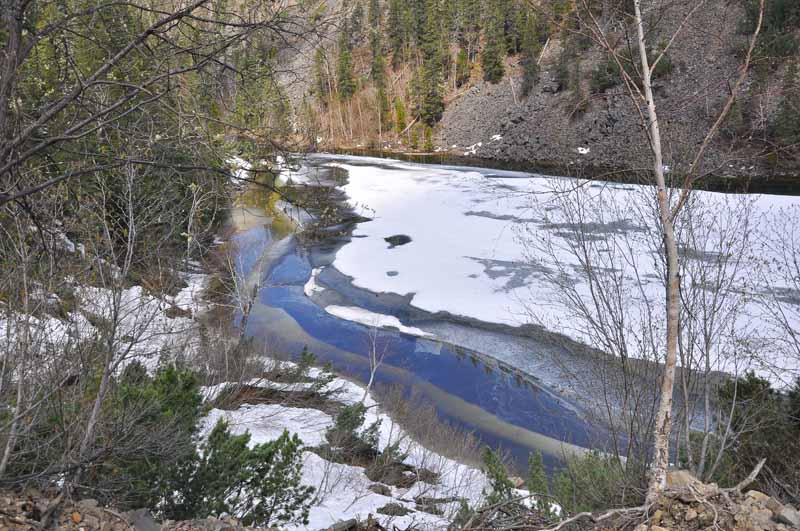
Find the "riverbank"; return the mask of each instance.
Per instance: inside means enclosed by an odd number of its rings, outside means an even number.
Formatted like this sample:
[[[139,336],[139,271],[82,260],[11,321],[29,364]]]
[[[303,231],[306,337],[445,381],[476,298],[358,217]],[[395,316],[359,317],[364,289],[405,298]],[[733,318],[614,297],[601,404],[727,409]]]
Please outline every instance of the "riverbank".
[[[401,144],[388,144],[382,149],[348,146],[326,147],[326,151],[333,154],[372,157],[400,160],[413,163],[493,169],[556,176],[565,176],[626,184],[648,184],[643,176],[648,173],[641,170],[625,170],[617,166],[596,162],[583,160],[577,151],[573,160],[565,161],[530,158],[522,160],[493,156],[488,153],[484,156],[446,148],[431,152],[411,151]],[[723,172],[712,173],[697,181],[692,188],[699,190],[726,193],[770,194],[800,196],[800,175],[796,171],[776,169],[756,177],[740,171],[731,174]],[[673,176],[673,185],[679,187],[682,182],[678,176]]]

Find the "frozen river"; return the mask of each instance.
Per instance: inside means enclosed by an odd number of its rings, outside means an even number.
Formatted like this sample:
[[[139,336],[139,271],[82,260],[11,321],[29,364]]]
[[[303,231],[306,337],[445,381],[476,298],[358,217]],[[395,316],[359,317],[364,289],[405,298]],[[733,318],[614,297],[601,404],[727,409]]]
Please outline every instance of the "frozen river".
[[[588,322],[603,308],[619,318],[620,337],[615,344],[633,358],[658,359],[663,295],[657,235],[648,206],[654,192],[648,187],[460,167],[437,166],[361,157],[315,155],[284,172],[280,180],[293,186],[335,189],[354,215],[353,221],[331,231],[331,236],[309,240],[275,228],[267,214],[258,208],[243,209],[234,215],[240,271],[259,287],[258,301],[248,323],[248,334],[283,352],[299,352],[305,344],[323,360],[332,362],[343,372],[365,382],[368,377],[367,354],[377,332],[388,353],[377,382],[403,385],[434,404],[442,417],[477,433],[486,443],[507,448],[521,465],[532,447],[542,449],[552,462],[567,447],[608,448],[610,437],[588,418],[585,406],[592,390],[569,381],[569,374],[591,373],[592,356],[578,355],[569,346],[582,344],[597,351],[606,350],[603,337]],[[736,296],[713,298],[716,310],[727,318],[714,326],[760,331],[762,341],[780,332],[753,295],[778,287],[788,301],[793,289],[768,263],[776,245],[756,235],[791,215],[800,203],[795,197],[762,195],[740,196],[701,192],[694,194],[691,208],[700,228],[685,233],[682,250],[685,260],[684,283],[701,286],[701,300],[715,280]],[[735,358],[726,347],[738,338],[726,336],[709,356],[715,370],[756,370],[776,380],[793,378],[795,359],[774,353],[766,364],[752,356]],[[295,212],[294,217],[310,222],[307,212]]]

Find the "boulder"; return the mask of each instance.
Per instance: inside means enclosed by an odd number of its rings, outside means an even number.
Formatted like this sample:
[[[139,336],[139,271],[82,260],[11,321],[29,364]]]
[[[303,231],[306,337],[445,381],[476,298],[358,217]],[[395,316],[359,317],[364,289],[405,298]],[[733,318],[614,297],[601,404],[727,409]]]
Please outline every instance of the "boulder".
[[[357,520],[353,519],[348,520],[339,522],[334,524],[327,529],[327,531],[348,531],[352,529],[357,529],[358,525]]]
[[[686,470],[674,470],[667,473],[667,488],[674,490],[680,490],[687,489],[691,486],[697,486],[702,483],[690,472]]]
[[[374,483],[367,488],[374,493],[381,495],[390,497],[392,493],[391,489],[389,486],[378,483]]]
[[[132,527],[137,531],[160,531],[160,526],[147,509],[139,509],[125,513],[124,515]]]
[[[410,236],[403,234],[397,234],[399,235],[394,235],[384,238],[385,241],[390,244],[390,248],[392,248],[410,243],[412,240]]]
[[[777,514],[775,519],[780,523],[792,526],[796,529],[800,529],[800,511],[799,511],[790,505],[785,505],[787,506],[783,506],[782,510]]]

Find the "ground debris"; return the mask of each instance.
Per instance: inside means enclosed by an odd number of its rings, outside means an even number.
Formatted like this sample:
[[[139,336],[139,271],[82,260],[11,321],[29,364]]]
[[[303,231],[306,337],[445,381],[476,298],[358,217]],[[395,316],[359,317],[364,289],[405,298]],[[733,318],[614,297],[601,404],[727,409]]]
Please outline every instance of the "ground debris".
[[[167,521],[162,524],[156,521],[147,509],[124,512],[100,506],[96,500],[90,499],[60,503],[48,514],[48,509],[58,498],[58,493],[52,492],[44,493],[31,489],[21,492],[0,491],[0,531],[37,531],[48,529],[83,531],[278,531],[273,528],[246,527],[234,518],[210,518],[185,521]]]
[[[561,531],[697,531],[704,530],[727,531],[783,531],[800,530],[800,512],[790,505],[785,505],[760,491],[739,489],[724,489],[713,483],[704,484],[686,471],[669,472],[667,490],[652,506],[613,510],[601,515],[585,513],[567,519],[549,529]]]

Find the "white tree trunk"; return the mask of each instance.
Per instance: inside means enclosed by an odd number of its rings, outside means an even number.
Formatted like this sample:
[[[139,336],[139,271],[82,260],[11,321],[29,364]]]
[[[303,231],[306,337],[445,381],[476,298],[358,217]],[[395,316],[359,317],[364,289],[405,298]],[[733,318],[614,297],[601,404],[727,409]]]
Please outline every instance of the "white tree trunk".
[[[642,72],[642,83],[646,101],[649,138],[653,159],[653,168],[656,184],[658,206],[667,264],[666,295],[667,333],[666,342],[666,353],[659,402],[654,430],[653,457],[648,488],[647,501],[652,502],[662,493],[666,486],[666,477],[669,460],[669,442],[672,420],[673,391],[675,378],[679,328],[680,294],[680,282],[678,270],[678,251],[674,231],[671,209],[665,181],[660,131],[657,112],[653,96],[651,75],[640,4],[641,0],[634,0],[635,18]]]

